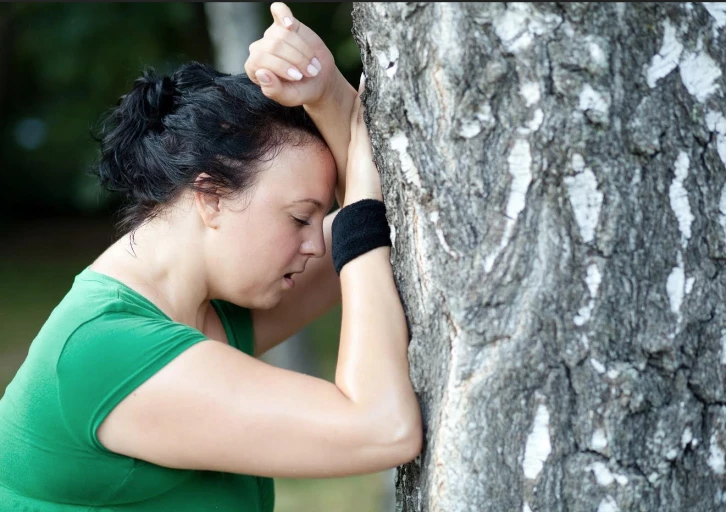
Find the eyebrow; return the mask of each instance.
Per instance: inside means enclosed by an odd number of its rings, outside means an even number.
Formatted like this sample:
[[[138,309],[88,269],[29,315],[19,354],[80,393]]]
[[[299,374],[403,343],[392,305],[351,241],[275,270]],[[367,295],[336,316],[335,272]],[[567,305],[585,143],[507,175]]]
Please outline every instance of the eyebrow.
[[[313,198],[306,198],[304,199],[297,200],[292,202],[295,204],[298,203],[306,202],[314,204],[317,208],[321,209],[323,208],[323,204],[318,200]]]

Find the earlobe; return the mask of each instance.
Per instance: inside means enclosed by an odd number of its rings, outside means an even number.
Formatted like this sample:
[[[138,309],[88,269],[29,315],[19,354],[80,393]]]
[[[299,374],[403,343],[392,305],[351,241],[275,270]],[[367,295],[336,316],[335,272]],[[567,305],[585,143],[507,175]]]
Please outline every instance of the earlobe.
[[[215,229],[219,226],[220,212],[220,198],[211,190],[208,192],[202,191],[209,188],[204,186],[205,179],[210,177],[202,172],[195,181],[195,186],[199,187],[194,192],[194,202],[201,219],[204,224],[210,228]]]

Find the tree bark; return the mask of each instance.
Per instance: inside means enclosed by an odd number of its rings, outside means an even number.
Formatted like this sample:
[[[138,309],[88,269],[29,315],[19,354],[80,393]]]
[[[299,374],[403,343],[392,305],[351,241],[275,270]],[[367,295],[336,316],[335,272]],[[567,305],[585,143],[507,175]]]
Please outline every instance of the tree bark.
[[[424,414],[425,442],[421,457],[397,471],[398,511],[707,511],[726,510],[726,88],[726,10],[722,4],[526,3],[358,3],[354,9],[354,33],[362,54],[366,76],[366,115],[394,238],[392,264],[410,325],[410,373]]]
[[[226,73],[237,74],[244,72],[244,64],[249,55],[249,46],[255,41],[261,38],[265,28],[260,4],[253,2],[228,3],[224,2],[207,2],[204,6],[207,17],[210,38],[213,44],[215,56],[215,65],[219,71]]]

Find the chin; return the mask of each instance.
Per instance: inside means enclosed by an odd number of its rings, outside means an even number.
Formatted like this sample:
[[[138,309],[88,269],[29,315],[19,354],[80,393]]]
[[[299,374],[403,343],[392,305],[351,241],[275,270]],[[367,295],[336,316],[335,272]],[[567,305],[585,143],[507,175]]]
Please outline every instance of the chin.
[[[281,301],[282,297],[279,295],[272,295],[262,298],[255,302],[253,309],[266,310],[272,309],[278,305]]]

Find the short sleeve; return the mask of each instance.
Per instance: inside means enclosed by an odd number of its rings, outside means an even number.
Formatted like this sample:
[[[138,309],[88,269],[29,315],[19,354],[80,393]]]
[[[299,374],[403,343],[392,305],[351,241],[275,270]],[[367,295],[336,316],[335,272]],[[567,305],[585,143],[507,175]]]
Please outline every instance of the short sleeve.
[[[241,307],[229,302],[220,300],[212,300],[211,302],[215,308],[228,336],[231,345],[251,356],[254,356],[254,336],[251,312],[248,308]]]
[[[68,339],[57,363],[58,392],[61,410],[67,425],[74,437],[83,443],[89,443],[100,450],[107,451],[96,438],[96,432],[109,413],[129,394],[189,347],[208,338],[197,329],[163,318],[139,316],[125,312],[107,312],[81,325]]]

